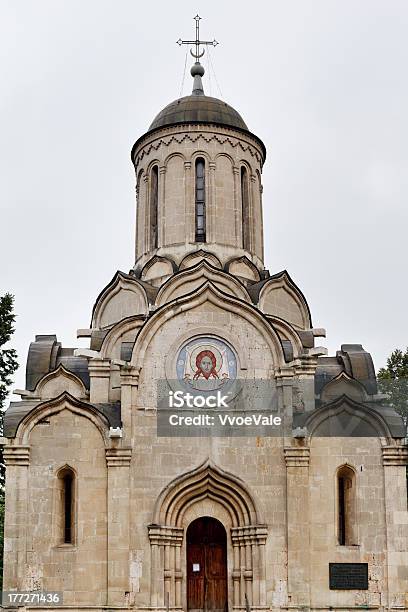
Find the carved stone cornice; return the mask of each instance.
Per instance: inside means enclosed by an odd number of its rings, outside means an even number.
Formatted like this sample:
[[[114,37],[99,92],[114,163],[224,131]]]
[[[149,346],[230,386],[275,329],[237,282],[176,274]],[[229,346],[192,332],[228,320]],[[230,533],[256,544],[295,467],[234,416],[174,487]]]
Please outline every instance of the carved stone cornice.
[[[5,465],[8,466],[16,465],[21,466],[28,466],[30,458],[30,446],[5,446],[3,449],[3,456]]]
[[[231,529],[231,539],[233,545],[244,546],[247,544],[265,544],[268,532],[266,525],[248,525],[250,526],[235,527]]]
[[[287,366],[283,366],[285,367],[275,368],[274,376],[278,386],[280,386],[284,384],[288,385],[293,383],[293,381],[295,374],[293,367]]]
[[[181,125],[177,128],[171,126],[163,128],[163,132],[159,135],[155,133],[150,135],[151,141],[144,144],[134,155],[134,160],[139,164],[142,159],[152,151],[157,151],[160,146],[168,146],[174,142],[180,144],[186,140],[195,144],[201,139],[208,143],[215,141],[222,145],[227,142],[234,148],[239,147],[243,152],[247,151],[251,156],[257,159],[259,163],[262,163],[262,158],[255,145],[247,142],[251,137],[249,133],[245,138],[240,138],[236,132],[233,134],[214,133],[214,131],[181,131],[174,133],[174,129],[180,129]],[[173,130],[173,134],[169,133]]]
[[[301,378],[304,377],[310,377],[315,376],[315,372],[317,367],[318,357],[314,355],[302,355],[302,356],[294,360],[293,365],[294,365],[295,375]]]
[[[111,367],[110,360],[95,358],[89,360],[88,364],[88,368],[90,377],[106,378],[110,377],[110,373]]]
[[[138,387],[141,368],[133,366],[121,366],[120,370],[121,386],[125,386]]]
[[[129,467],[131,461],[132,453],[132,449],[129,447],[121,448],[112,448],[106,449],[106,460],[108,468],[117,467]]]
[[[181,546],[183,541],[184,533],[184,529],[176,527],[152,524],[148,526],[148,530],[150,543],[152,544],[164,546],[164,545]]]
[[[384,446],[382,448],[383,466],[404,466],[408,465],[408,446]]]
[[[310,459],[310,448],[306,447],[284,447],[284,455],[287,468],[290,467],[308,467]]]

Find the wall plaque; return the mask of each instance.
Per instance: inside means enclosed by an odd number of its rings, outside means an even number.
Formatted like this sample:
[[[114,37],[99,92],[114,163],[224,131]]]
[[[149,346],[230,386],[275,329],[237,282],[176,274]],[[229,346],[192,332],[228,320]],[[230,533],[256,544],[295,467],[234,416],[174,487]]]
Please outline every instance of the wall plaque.
[[[329,588],[333,590],[368,590],[368,563],[329,563]]]

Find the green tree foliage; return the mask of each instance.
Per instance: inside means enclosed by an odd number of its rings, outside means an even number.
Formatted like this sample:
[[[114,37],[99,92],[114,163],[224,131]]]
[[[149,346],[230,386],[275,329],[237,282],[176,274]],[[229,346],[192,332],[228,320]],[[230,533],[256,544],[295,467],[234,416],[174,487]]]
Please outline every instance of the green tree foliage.
[[[5,505],[5,501],[4,490],[0,490],[0,591],[3,587],[3,566],[4,544],[4,523]]]
[[[3,348],[6,343],[8,343],[14,331],[15,316],[13,311],[14,297],[7,292],[4,296],[0,296],[0,435],[3,436],[3,427],[5,404],[10,385],[12,384],[12,376],[18,367],[16,350],[9,348]],[[2,587],[3,565],[4,522],[4,498],[5,470],[2,447],[0,445],[0,591]]]
[[[387,361],[387,366],[379,370],[377,377],[380,392],[388,394],[390,404],[403,418],[408,433],[408,346],[404,352],[399,349],[394,350]]]

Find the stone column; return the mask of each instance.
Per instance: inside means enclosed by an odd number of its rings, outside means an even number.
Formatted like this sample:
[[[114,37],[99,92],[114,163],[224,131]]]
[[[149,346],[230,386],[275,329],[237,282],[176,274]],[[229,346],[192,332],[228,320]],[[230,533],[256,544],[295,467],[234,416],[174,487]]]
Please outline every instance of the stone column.
[[[138,259],[140,246],[140,242],[139,238],[140,234],[140,184],[137,174],[136,177],[136,188],[135,186],[136,199],[135,230],[135,261]]]
[[[266,562],[265,553],[266,533],[264,540],[260,540],[259,547],[259,566],[260,578],[259,582],[260,592],[260,601],[259,599],[260,606],[266,607],[267,603],[266,602]]]
[[[284,453],[286,465],[287,483],[287,537],[288,559],[288,593],[291,597],[291,605],[310,606],[310,592],[309,588],[310,578],[309,516],[309,465],[310,449],[302,446],[284,447]]]
[[[159,169],[158,202],[157,221],[158,241],[157,243],[159,248],[165,245],[165,181],[166,167],[161,165]]]
[[[27,535],[26,531],[28,522],[28,477],[30,450],[30,446],[4,446],[3,455],[6,468],[6,509],[4,531],[4,577],[3,590],[21,590],[25,588],[25,574],[27,550]]]
[[[240,181],[240,168],[235,166],[233,167],[234,185],[234,206],[235,228],[235,246],[239,248],[243,246],[243,228],[242,205],[242,199]]]
[[[144,184],[144,210],[143,221],[144,225],[143,244],[139,256],[148,252],[149,247],[150,235],[149,237],[150,223],[150,191],[149,187],[150,183],[150,178],[148,173],[146,173],[143,178]]]
[[[249,603],[252,607],[253,603],[253,568],[252,561],[251,540],[250,536],[246,534],[245,539],[245,569],[244,573],[245,585],[245,591],[247,595]]]
[[[181,586],[183,575],[181,568],[181,555],[180,553],[184,535],[184,531],[182,528],[152,524],[148,526],[151,554],[151,569],[150,606],[153,608],[162,608],[165,606],[167,595],[170,606],[181,609]]]
[[[106,360],[97,358],[89,359],[90,390],[90,403],[104,403],[109,401],[110,373],[110,360]]]
[[[209,162],[209,187],[207,191],[208,195],[208,202],[206,214],[207,234],[207,242],[217,242],[216,223],[216,162]]]
[[[260,178],[258,179],[259,183],[259,194],[260,216],[260,223],[259,221],[258,226],[260,233],[260,243],[261,253],[260,255],[263,262],[264,260],[264,248],[263,227],[263,204],[262,200],[263,190],[263,186],[260,181]]]
[[[319,354],[327,354],[324,349],[316,347],[317,348],[309,349],[309,355],[304,355],[299,358],[294,360],[294,367],[296,380],[305,411],[307,412],[315,409],[315,393],[314,388],[315,374],[317,366]]]
[[[240,581],[241,577],[240,566],[240,559],[239,546],[237,541],[234,539],[232,543],[233,547],[233,569],[232,573],[233,589],[233,606],[237,608],[240,604]]]
[[[259,253],[257,249],[257,231],[258,225],[257,214],[258,210],[257,203],[258,203],[256,189],[256,177],[254,174],[250,174],[249,177],[249,220],[249,227],[250,244],[251,252],[255,252],[259,258]]]
[[[406,467],[408,463],[408,446],[383,446],[382,452],[384,471],[385,503],[387,544],[388,604],[389,608],[402,608],[408,607],[408,525]]]
[[[122,366],[120,371],[121,377],[121,416],[123,427],[123,437],[122,441],[125,446],[130,446],[133,435],[132,417],[133,413],[133,408],[136,404],[136,395],[139,382],[140,368],[131,366]]]
[[[267,536],[267,527],[264,525],[248,525],[240,527],[235,527],[231,529],[231,537],[233,548],[233,569],[232,573],[233,587],[233,604],[234,608],[241,607],[245,607],[246,603],[245,596],[246,594],[250,605],[253,610],[258,610],[266,608],[266,574],[264,549]]]
[[[108,518],[108,537],[107,556],[108,566],[107,605],[125,605],[125,592],[130,592],[130,578],[129,574],[130,554],[130,501],[129,497],[130,489],[130,476],[131,448],[106,448],[106,457],[108,472],[107,508]]]
[[[284,445],[289,446],[292,442],[293,409],[293,394],[294,372],[294,367],[285,366],[275,370],[275,377],[277,389],[277,396],[279,415],[281,416],[283,425],[283,441]]]
[[[181,555],[182,535],[180,540],[175,546],[175,606],[180,608],[182,605],[182,597],[181,590],[183,575],[181,567]]]
[[[186,242],[195,243],[195,195],[194,191],[195,187],[195,180],[192,174],[192,166],[191,161],[185,161],[184,164],[185,197],[184,208],[184,212],[186,228]]]

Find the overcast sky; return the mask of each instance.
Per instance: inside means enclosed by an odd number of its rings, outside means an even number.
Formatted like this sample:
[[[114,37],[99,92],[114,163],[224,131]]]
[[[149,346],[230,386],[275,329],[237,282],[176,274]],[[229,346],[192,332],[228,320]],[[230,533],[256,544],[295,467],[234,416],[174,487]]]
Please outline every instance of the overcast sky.
[[[202,36],[221,41],[210,55],[223,98],[240,112],[250,129],[264,141],[268,152],[263,175],[266,266],[272,274],[286,268],[307,297],[315,327],[326,327],[327,339],[318,341],[334,353],[342,343],[360,343],[373,354],[376,367],[383,366],[391,350],[408,345],[407,323],[408,127],[408,2],[401,0],[286,0],[274,1],[208,0],[196,4],[186,0],[139,2],[135,0],[0,0],[0,292],[13,292],[17,319],[13,344],[18,351],[20,364],[14,387],[23,388],[28,345],[37,333],[55,333],[65,346],[85,346],[85,340],[76,340],[76,329],[89,326],[93,301],[118,269],[128,272],[134,262],[135,178],[129,155],[133,143],[147,128],[159,110],[180,95],[186,52],[174,43],[180,37],[193,38],[195,13],[202,14]],[[213,74],[210,82],[208,70],[203,82],[207,93],[220,97]],[[191,92],[191,78],[187,72],[183,94]]]

